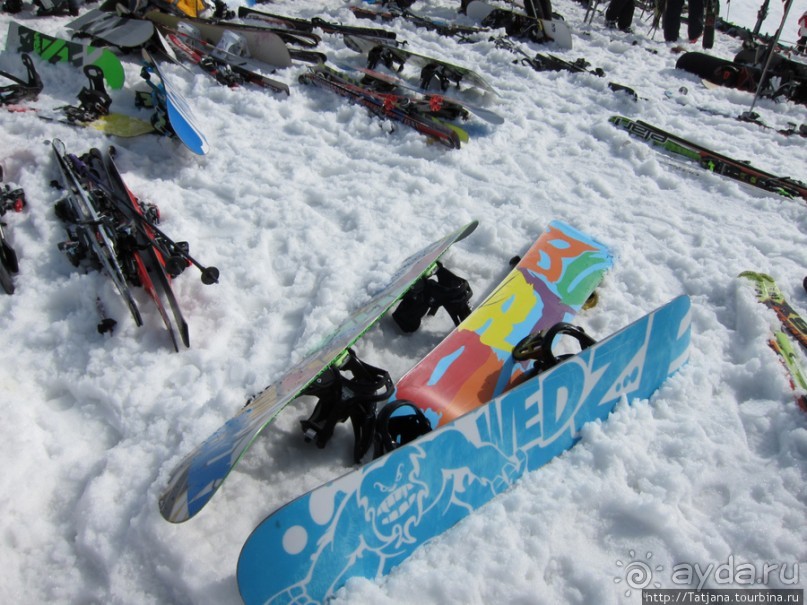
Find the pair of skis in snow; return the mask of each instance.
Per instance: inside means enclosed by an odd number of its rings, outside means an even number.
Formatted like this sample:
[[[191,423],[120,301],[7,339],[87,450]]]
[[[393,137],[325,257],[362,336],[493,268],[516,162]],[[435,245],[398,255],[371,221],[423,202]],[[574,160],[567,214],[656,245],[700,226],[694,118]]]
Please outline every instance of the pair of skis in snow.
[[[68,240],[60,244],[60,248],[76,267],[83,261],[101,269],[111,280],[126,303],[137,326],[143,326],[142,317],[130,285],[141,285],[156,305],[171,339],[174,349],[179,350],[179,340],[186,346],[190,345],[188,325],[183,316],[171,286],[171,280],[192,263],[202,270],[202,281],[207,284],[216,283],[219,271],[214,267],[203,267],[188,254],[187,243],[171,241],[156,225],[159,215],[155,206],[141,203],[126,186],[110,154],[94,149],[81,157],[69,153],[60,139],[53,139],[52,146],[65,194],[56,206],[57,214],[65,224]],[[103,318],[98,331],[107,331],[116,325],[112,318]],[[166,309],[166,304],[171,308],[173,322]]]
[[[689,337],[689,299],[681,297],[598,344],[567,324],[585,303],[613,261],[606,247],[563,223],[554,222],[521,259],[507,278],[440,345],[397,382],[389,402],[407,401],[433,430],[414,440],[391,439],[391,452],[285,506],[262,522],[243,548],[238,571],[239,588],[246,603],[303,598],[318,602],[328,599],[350,576],[377,577],[402,561],[419,545],[439,534],[512,484],[522,473],[539,467],[575,443],[584,422],[605,417],[619,400],[647,397],[686,360]],[[175,523],[193,517],[205,506],[257,436],[287,404],[307,390],[345,358],[345,353],[380,316],[430,274],[450,245],[468,236],[476,226],[473,222],[411,257],[389,284],[301,362],[255,398],[241,412],[183,460],[171,476],[159,502],[162,514]],[[585,351],[569,357],[552,353],[555,335],[574,334]],[[401,416],[385,407],[378,413],[379,424]]]

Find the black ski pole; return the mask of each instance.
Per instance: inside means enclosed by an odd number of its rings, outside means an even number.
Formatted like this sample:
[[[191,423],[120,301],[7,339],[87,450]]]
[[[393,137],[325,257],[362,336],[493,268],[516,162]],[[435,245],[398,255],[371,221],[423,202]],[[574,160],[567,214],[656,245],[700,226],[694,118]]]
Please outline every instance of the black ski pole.
[[[753,101],[748,113],[753,113],[755,105],[758,100],[761,91],[771,62],[774,55],[775,49],[789,13],[793,0],[786,0],[783,17],[779,27],[775,35],[771,41],[768,49],[766,62],[761,75]]]

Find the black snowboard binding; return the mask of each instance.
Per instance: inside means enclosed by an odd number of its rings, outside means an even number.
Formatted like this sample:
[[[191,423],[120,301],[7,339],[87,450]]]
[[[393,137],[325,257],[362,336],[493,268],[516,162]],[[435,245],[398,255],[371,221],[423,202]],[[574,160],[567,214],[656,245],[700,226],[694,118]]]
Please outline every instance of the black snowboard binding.
[[[409,333],[416,331],[420,326],[422,318],[427,314],[434,316],[441,306],[446,309],[456,326],[469,315],[471,311],[468,303],[472,295],[472,291],[467,281],[453,274],[438,262],[436,271],[432,276],[420,278],[406,294],[397,308],[391,315],[402,331]]]
[[[431,424],[422,410],[409,401],[403,400],[397,400],[386,405],[378,412],[374,437],[374,448],[373,459],[377,458],[398,448],[431,431]],[[402,408],[410,408],[411,413],[394,414]]]
[[[71,122],[87,123],[109,114],[109,108],[111,104],[111,98],[105,89],[102,70],[94,65],[86,65],[83,70],[89,81],[89,86],[82,88],[78,95],[79,106],[65,106],[61,108]]]
[[[533,366],[527,373],[525,378],[531,377],[550,369],[562,361],[575,355],[567,354],[555,355],[552,349],[555,339],[559,335],[567,335],[576,340],[582,351],[597,342],[581,328],[565,322],[559,322],[550,328],[535,334],[531,334],[520,341],[513,350],[513,358],[517,361],[534,360]]]
[[[315,443],[320,448],[324,448],[333,434],[336,424],[351,419],[354,435],[354,461],[359,463],[372,444],[376,418],[376,404],[390,397],[393,390],[392,380],[386,371],[369,365],[358,359],[352,349],[347,349],[347,358],[337,367],[333,364],[300,394],[317,397],[318,401],[312,414],[307,420],[302,420],[301,425],[306,441]],[[346,376],[347,371],[352,375],[352,379]]]
[[[32,60],[26,52],[21,55],[23,63],[27,71],[27,79],[23,79],[2,71],[0,71],[0,75],[14,82],[13,84],[0,87],[0,105],[7,105],[16,104],[25,100],[35,100],[43,88],[42,81],[35,68]]]
[[[425,90],[430,89],[433,82],[436,80],[441,90],[445,91],[454,83],[458,88],[463,76],[461,71],[454,69],[449,66],[437,63],[430,63],[422,68],[420,76],[420,87]]]

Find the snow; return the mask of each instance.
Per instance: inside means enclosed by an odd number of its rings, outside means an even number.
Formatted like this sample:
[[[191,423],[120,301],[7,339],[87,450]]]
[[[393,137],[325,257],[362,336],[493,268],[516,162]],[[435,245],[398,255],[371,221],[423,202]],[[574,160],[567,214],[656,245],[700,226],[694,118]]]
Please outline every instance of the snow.
[[[188,101],[212,149],[204,158],[165,138],[112,139],[92,130],[41,121],[32,113],[0,113],[0,154],[7,180],[24,187],[29,203],[25,212],[4,217],[21,266],[15,295],[0,297],[0,456],[6,463],[0,481],[0,599],[6,603],[226,604],[239,602],[234,570],[240,548],[255,525],[276,507],[351,468],[351,430],[344,425],[324,451],[303,442],[298,423],[311,412],[312,399],[294,401],[260,437],[206,508],[185,524],[171,525],[158,512],[157,497],[178,462],[382,286],[407,256],[474,218],[481,222],[476,232],[447,255],[448,267],[471,280],[477,303],[506,275],[509,258],[526,250],[552,219],[564,220],[611,246],[617,260],[599,290],[599,305],[579,315],[579,323],[600,339],[682,293],[693,299],[691,361],[649,400],[620,406],[607,422],[586,427],[580,444],[420,550],[385,579],[349,581],[338,603],[638,603],[641,590],[629,590],[626,573],[631,562],[647,562],[657,585],[672,589],[675,565],[717,566],[729,561],[786,566],[784,576],[772,572],[765,587],[807,586],[807,418],[796,406],[784,369],[766,343],[777,320],[736,276],[745,269],[771,273],[796,308],[807,313],[804,200],[791,200],[677,163],[607,123],[614,113],[641,119],[778,174],[807,178],[804,141],[696,110],[697,105],[736,115],[749,108],[753,95],[729,89],[706,90],[694,76],[673,69],[677,57],[637,14],[634,36],[605,30],[601,14],[585,26],[581,4],[555,0],[575,35],[572,51],[520,43],[526,49],[585,59],[608,75],[536,72],[487,40],[463,45],[400,21],[388,24],[417,51],[467,65],[485,76],[501,96],[473,98],[507,117],[500,127],[473,118],[465,124],[472,139],[459,150],[446,150],[406,127],[383,122],[331,93],[297,83],[303,63],[273,75],[292,86],[289,98],[249,87],[228,90],[193,68],[164,64],[165,71]],[[153,305],[137,291],[146,326],[137,328],[107,277],[75,270],[56,247],[65,234],[53,211],[57,170],[48,141],[55,136],[74,154],[115,144],[124,180],[139,196],[160,206],[164,232],[189,243],[195,259],[221,269],[221,283],[206,287],[193,267],[173,282],[191,332],[191,348],[174,353]],[[452,329],[443,312],[412,336],[402,336],[385,320],[357,343],[359,356],[399,377]],[[37,107],[72,104],[84,78],[70,67],[36,62],[46,86]],[[272,12],[362,25],[341,2],[295,1],[266,5]],[[760,100],[755,109],[773,126],[807,122],[804,106]],[[125,57],[126,87],[113,93],[113,109],[134,114],[133,89],[143,87],[136,56]],[[42,31],[62,35],[69,17],[34,18],[28,4],[18,20]],[[412,7],[423,14],[455,20],[456,0],[425,0]],[[324,34],[320,50],[336,61],[360,64],[337,36]],[[753,28],[759,2],[728,4],[730,21]],[[112,337],[97,334],[96,296],[119,323]],[[782,38],[793,41],[807,1],[795,1]],[[732,57],[740,43],[718,31],[713,55]],[[607,90],[609,80],[632,86],[642,98],[637,102]],[[777,29],[783,6],[772,1],[763,32]],[[0,44],[11,17],[0,13]],[[704,585],[725,588],[713,573]],[[0,70],[21,64],[5,56]]]

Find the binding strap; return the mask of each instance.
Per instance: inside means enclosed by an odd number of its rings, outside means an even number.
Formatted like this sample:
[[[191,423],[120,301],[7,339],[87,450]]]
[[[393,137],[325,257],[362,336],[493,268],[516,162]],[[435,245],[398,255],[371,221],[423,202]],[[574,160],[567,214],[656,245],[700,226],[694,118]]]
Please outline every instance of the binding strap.
[[[456,326],[469,315],[471,311],[468,303],[472,295],[472,291],[467,281],[455,275],[445,268],[441,263],[436,262],[437,269],[430,277],[423,277],[414,284],[402,299],[392,316],[403,332],[410,333],[416,331],[419,327],[422,319],[427,313],[432,316],[443,306],[449,314]]]
[[[561,335],[567,335],[576,339],[582,351],[597,342],[581,328],[565,322],[559,322],[550,328],[535,334],[529,335],[520,341],[513,350],[513,358],[517,361],[534,360],[534,365],[527,374],[533,376],[549,369],[566,359],[575,355],[569,354],[555,355],[551,349],[556,336]]]
[[[422,410],[409,401],[405,400],[396,400],[384,406],[378,414],[374,438],[374,450],[373,459],[377,458],[398,448],[431,431],[431,424]],[[403,407],[409,407],[413,413],[392,415]]]
[[[0,75],[14,82],[14,84],[0,87],[0,105],[7,104],[14,104],[27,99],[35,99],[42,90],[43,86],[40,76],[38,74],[30,57],[27,53],[22,53],[21,58],[27,71],[27,81],[6,72],[0,70]]]
[[[347,357],[343,363],[337,367],[333,364],[300,394],[317,397],[318,401],[312,414],[307,420],[302,420],[301,425],[307,442],[314,441],[319,448],[324,448],[334,432],[335,425],[350,419],[353,427],[354,437],[354,460],[358,464],[372,444],[376,415],[376,403],[390,397],[393,390],[393,384],[388,372],[360,361],[351,348],[347,350]],[[349,372],[352,378],[345,376]]]

